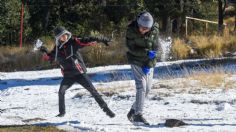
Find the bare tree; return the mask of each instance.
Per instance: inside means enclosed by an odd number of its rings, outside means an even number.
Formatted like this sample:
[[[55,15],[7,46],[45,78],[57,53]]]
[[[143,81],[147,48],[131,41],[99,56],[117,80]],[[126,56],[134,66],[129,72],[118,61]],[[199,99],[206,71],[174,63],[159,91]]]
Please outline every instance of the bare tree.
[[[218,33],[222,34],[223,30],[223,26],[224,12],[226,5],[226,0],[223,0],[225,2],[221,2],[223,1],[221,0],[218,0]]]

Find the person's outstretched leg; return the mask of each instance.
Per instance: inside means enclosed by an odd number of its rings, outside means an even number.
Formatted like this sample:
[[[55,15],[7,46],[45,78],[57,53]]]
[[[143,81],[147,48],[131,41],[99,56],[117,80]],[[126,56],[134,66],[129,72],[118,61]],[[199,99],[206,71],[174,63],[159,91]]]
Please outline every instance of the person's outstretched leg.
[[[136,89],[136,99],[131,109],[127,115],[128,119],[132,122],[141,122],[147,125],[149,124],[145,119],[143,116],[143,110],[145,98],[147,90],[147,76],[149,75],[145,75],[143,72],[141,67],[135,65],[131,65],[131,68],[133,72],[135,81]]]
[[[82,75],[78,75],[76,79],[78,83],[82,85],[83,87],[89,91],[99,105],[108,116],[112,118],[116,116],[115,115],[109,108],[106,103],[102,98],[101,96],[97,91],[90,80],[87,74],[80,74]]]
[[[65,91],[73,85],[74,81],[74,79],[72,78],[63,78],[63,80],[62,80],[58,94],[59,98],[59,115],[58,113],[57,117],[63,117],[65,114]]]
[[[136,99],[132,106],[132,110],[133,109],[135,110],[135,114],[142,114],[143,110],[144,103],[146,90],[147,90],[146,87],[147,85],[146,76],[142,71],[141,67],[135,65],[131,65],[131,69],[132,69],[135,81],[136,91]]]

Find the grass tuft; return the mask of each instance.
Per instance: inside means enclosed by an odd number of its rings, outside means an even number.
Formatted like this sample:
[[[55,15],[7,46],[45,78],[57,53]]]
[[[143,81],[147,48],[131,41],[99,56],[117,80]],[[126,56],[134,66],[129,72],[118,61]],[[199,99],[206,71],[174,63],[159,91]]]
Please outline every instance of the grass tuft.
[[[221,36],[216,35],[208,36],[190,36],[185,40],[177,38],[173,40],[172,53],[174,58],[178,59],[182,59],[201,58],[215,58],[227,56],[229,54],[234,54],[232,53],[236,52],[236,40],[235,36],[229,35],[228,36],[226,32],[225,35]]]
[[[53,126],[44,127],[38,126],[12,126],[12,127],[10,126],[8,127],[2,127],[0,128],[0,132],[66,132],[63,130],[61,130]]]

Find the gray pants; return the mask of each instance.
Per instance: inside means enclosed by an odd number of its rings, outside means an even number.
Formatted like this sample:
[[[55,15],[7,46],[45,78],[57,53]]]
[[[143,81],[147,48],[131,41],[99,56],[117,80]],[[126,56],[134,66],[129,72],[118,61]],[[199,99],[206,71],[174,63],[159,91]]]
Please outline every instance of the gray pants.
[[[133,109],[135,110],[135,114],[142,114],[144,105],[144,101],[148,94],[152,86],[153,74],[154,69],[152,68],[150,69],[150,73],[146,75],[143,73],[142,68],[136,65],[131,65],[131,68],[134,76],[136,88],[136,99],[132,106],[132,110]]]

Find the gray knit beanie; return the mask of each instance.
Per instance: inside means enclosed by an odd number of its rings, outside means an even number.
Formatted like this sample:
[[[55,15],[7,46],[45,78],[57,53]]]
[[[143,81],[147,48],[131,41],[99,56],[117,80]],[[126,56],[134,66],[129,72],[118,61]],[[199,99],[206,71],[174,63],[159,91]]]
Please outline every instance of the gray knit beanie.
[[[139,26],[150,28],[153,26],[154,21],[152,15],[148,12],[142,12],[144,13],[140,13],[137,19],[137,22]]]

